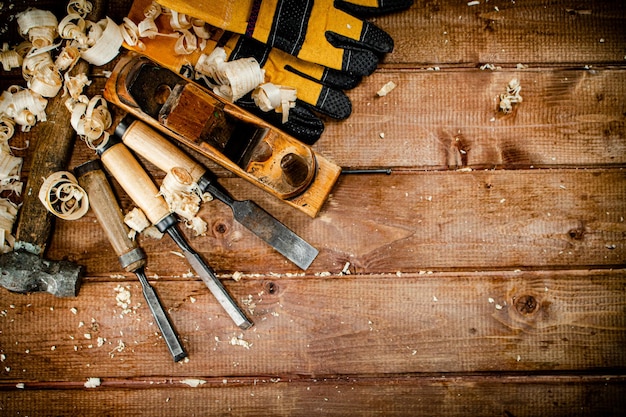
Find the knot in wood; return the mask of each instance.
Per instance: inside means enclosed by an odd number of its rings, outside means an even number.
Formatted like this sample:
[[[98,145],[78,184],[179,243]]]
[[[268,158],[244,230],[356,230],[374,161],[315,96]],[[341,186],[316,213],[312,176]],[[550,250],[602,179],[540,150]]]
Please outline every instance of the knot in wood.
[[[523,295],[515,300],[515,307],[518,312],[524,315],[528,315],[534,313],[538,307],[538,303],[535,297],[531,295]]]

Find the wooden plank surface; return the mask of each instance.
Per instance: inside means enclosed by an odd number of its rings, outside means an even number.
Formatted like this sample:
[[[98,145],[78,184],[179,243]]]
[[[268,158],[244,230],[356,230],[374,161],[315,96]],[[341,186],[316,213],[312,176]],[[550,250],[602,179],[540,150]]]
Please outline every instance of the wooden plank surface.
[[[622,169],[564,170],[493,170],[422,172],[386,175],[343,175],[322,213],[313,220],[263,194],[239,178],[221,181],[237,198],[252,198],[321,251],[308,273],[340,272],[349,261],[351,273],[377,273],[416,272],[423,270],[450,270],[621,267],[626,263],[624,236],[626,232],[626,177]],[[210,224],[207,236],[189,237],[190,242],[218,272],[274,273],[297,273],[302,272],[232,219],[232,212],[220,202],[214,201],[204,206],[200,215]],[[86,265],[91,275],[107,275],[116,260],[93,215],[89,215],[77,222],[59,222],[49,254],[53,258],[67,258]],[[144,237],[139,242],[149,255],[148,270],[160,275],[181,274],[188,271],[187,261],[174,255],[159,257],[159,253],[179,250],[167,236],[162,241]],[[76,240],[83,245],[77,248]]]
[[[345,121],[330,121],[314,149],[345,168],[392,168],[392,175],[342,175],[319,216],[313,220],[219,168],[220,181],[237,199],[252,198],[321,251],[307,272],[302,272],[234,221],[228,208],[217,201],[204,205],[200,215],[210,224],[207,237],[187,236],[256,323],[251,330],[241,331],[229,320],[170,240],[138,239],[148,255],[147,274],[163,300],[189,354],[189,361],[173,364],[144,300],[136,276],[120,272],[116,258],[92,213],[75,222],[58,221],[47,255],[50,259],[70,259],[85,265],[88,273],[78,298],[60,299],[47,294],[19,295],[0,290],[0,415],[231,415],[246,416],[377,415],[616,416],[625,414],[626,284],[626,7],[622,1],[510,1],[450,2],[418,0],[407,12],[371,19],[394,36],[396,50],[385,57],[380,69],[348,94],[353,102],[353,115]],[[522,100],[508,116],[498,111],[499,96],[514,77],[520,81]],[[14,138],[15,154],[32,160],[26,145],[37,137],[23,134]],[[70,167],[95,157],[83,143],[76,144]],[[101,92],[107,67],[96,69],[89,95]],[[111,15],[120,22],[130,2],[110,2]],[[399,86],[385,97],[376,97],[376,91],[390,79]],[[133,206],[117,184],[113,183],[125,210]],[[124,308],[116,297],[128,290],[131,302]],[[3,87],[20,79],[14,73],[0,80]],[[87,378],[99,378],[99,387],[85,388]],[[157,181],[164,173],[145,163]]]
[[[171,415],[304,416],[316,415],[335,416],[357,415],[366,416],[395,416],[440,415],[464,417],[468,415],[529,416],[542,415],[572,417],[595,415],[617,415],[624,406],[624,381],[608,375],[597,377],[501,377],[497,378],[445,376],[441,377],[410,377],[380,379],[349,378],[302,380],[279,380],[274,378],[209,380],[194,389],[178,381],[161,379],[152,383],[145,381],[102,381],[101,389],[81,390],[82,384],[62,385],[43,390],[29,389],[8,392],[3,402],[7,409],[18,411],[22,415],[32,415],[40,410],[39,404],[45,404],[50,415],[70,413],[83,416],[102,415],[116,416],[131,415]]]
[[[432,273],[383,276],[331,276],[323,278],[262,276],[246,278],[238,282],[226,281],[227,288],[250,315],[256,326],[246,332],[235,327],[201,282],[182,279],[154,282],[190,355],[188,362],[173,364],[141,294],[137,280],[117,279],[85,285],[77,299],[58,300],[45,295],[4,297],[9,304],[0,317],[3,332],[15,341],[3,346],[3,379],[14,383],[48,381],[78,382],[91,377],[118,379],[173,377],[178,379],[231,377],[324,378],[435,373],[519,372],[611,372],[626,367],[626,354],[622,348],[626,326],[623,273],[606,271],[593,272],[553,272],[466,273],[458,274]],[[121,306],[118,296],[123,289],[131,293],[127,307]]]

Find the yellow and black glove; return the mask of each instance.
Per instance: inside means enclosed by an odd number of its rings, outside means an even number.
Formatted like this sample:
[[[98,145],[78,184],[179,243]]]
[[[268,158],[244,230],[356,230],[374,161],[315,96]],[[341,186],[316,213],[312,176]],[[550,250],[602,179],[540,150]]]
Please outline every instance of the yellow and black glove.
[[[377,14],[404,9],[412,4],[412,0],[352,0],[348,1],[322,0],[156,0],[161,5],[201,20],[215,27],[250,37],[270,46],[284,51],[303,60],[319,64],[329,68],[359,75],[369,75],[378,67],[379,55],[393,51],[393,39],[385,32],[370,22],[355,17],[349,13],[368,14]]]
[[[297,98],[293,107],[288,108],[288,119],[284,120],[282,109],[278,112],[273,110],[263,111],[258,107],[250,93],[236,100],[237,104],[264,119],[305,143],[312,144],[320,137],[324,129],[324,123],[317,114],[322,114],[335,119],[346,119],[352,112],[351,102],[343,91],[355,87],[362,77],[349,73],[335,70],[302,60],[275,48],[271,48],[253,39],[243,36],[213,29],[209,39],[204,40],[203,48],[186,54],[175,53],[175,48],[181,38],[167,36],[175,31],[172,27],[171,14],[163,13],[154,22],[159,34],[149,37],[144,37],[136,44],[125,46],[144,54],[160,64],[201,84],[204,78],[196,70],[198,61],[204,56],[209,55],[218,46],[223,48],[226,54],[225,60],[230,61],[252,57],[256,59],[265,72],[265,82],[296,89]],[[128,17],[136,26],[146,19],[147,10],[151,7],[151,0],[135,0]]]

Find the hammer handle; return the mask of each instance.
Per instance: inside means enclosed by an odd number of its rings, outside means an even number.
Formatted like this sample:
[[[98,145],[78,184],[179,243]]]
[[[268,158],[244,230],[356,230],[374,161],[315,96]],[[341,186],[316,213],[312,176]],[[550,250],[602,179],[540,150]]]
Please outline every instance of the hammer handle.
[[[119,132],[121,138],[125,145],[155,165],[164,172],[169,173],[172,168],[179,167],[183,168],[191,175],[193,182],[198,182],[201,177],[205,174],[206,169],[186,154],[179,148],[164,137],[158,132],[145,123],[138,120],[133,120],[124,125],[123,132]]]
[[[160,196],[155,184],[137,160],[123,143],[118,142],[109,147],[100,154],[101,160],[110,174],[114,176],[120,185],[130,197],[136,205],[140,207],[150,221],[154,224],[158,223],[171,213],[163,197]]]
[[[86,191],[89,198],[90,206],[94,212],[115,252],[119,258],[123,268],[129,272],[133,272],[145,266],[145,256],[134,241],[128,236],[129,228],[125,225],[123,214],[111,187],[97,160],[92,160],[76,168],[79,183]]]

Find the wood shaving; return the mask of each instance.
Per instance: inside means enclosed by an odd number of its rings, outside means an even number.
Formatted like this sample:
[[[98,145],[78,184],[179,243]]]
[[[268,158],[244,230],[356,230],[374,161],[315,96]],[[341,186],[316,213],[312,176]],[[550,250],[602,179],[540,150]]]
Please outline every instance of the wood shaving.
[[[287,123],[290,109],[296,107],[297,91],[295,88],[269,83],[263,83],[253,90],[252,97],[255,103],[262,111],[266,112],[273,110],[278,113],[282,113],[282,123]]]
[[[120,316],[120,318],[132,312],[131,301],[131,294],[127,287],[119,285],[115,289],[116,294],[115,299],[118,307],[122,309]]]
[[[84,387],[87,388],[96,388],[100,386],[101,384],[101,379],[99,378],[95,378],[92,377],[88,378],[87,382],[84,383]]]
[[[234,336],[230,339],[229,344],[233,346],[240,346],[246,348],[244,349],[249,349],[251,348],[253,344],[243,339],[243,334],[239,334],[238,336]]]
[[[396,83],[392,81],[389,81],[378,90],[377,95],[380,97],[384,97],[397,87]]]
[[[18,68],[22,66],[23,58],[14,48],[9,48],[8,43],[4,43],[0,52],[0,62],[4,70],[5,71],[9,71],[14,68]]]
[[[56,17],[52,12],[41,10],[34,8],[30,8],[17,15],[17,21],[19,32],[22,36],[29,40],[35,48],[40,48],[52,45],[57,34],[57,28],[58,22]]]
[[[181,383],[189,386],[193,388],[195,388],[206,383],[206,381],[205,380],[197,379],[185,379],[180,381]]]
[[[521,88],[520,83],[518,79],[514,78],[508,84],[506,89],[506,93],[500,94],[500,102],[499,107],[502,112],[506,114],[511,113],[513,109],[513,105],[516,104],[521,103],[523,100],[520,94]]]
[[[194,231],[195,236],[204,235],[207,230],[207,226],[206,222],[197,216],[202,200],[200,191],[197,184],[186,169],[179,167],[174,167],[170,171],[164,178],[160,189],[160,193],[164,198],[168,205],[171,211],[179,215],[184,221],[186,226]]]
[[[91,149],[95,149],[108,141],[109,135],[106,131],[112,124],[112,118],[108,108],[106,100],[102,96],[97,95],[89,99],[85,96],[80,95],[76,100],[71,98],[66,101],[66,106],[71,113],[71,123],[74,129]]]
[[[124,39],[120,28],[111,18],[107,17],[95,23],[88,21],[86,27],[87,43],[91,48],[82,51],[81,55],[83,59],[92,64],[97,66],[101,66],[111,61],[119,54],[119,50],[123,43]]]
[[[44,180],[38,195],[39,199],[49,212],[65,220],[75,220],[80,218],[86,214],[89,208],[89,203],[87,193],[79,186],[77,181],[72,173],[65,171],[60,171],[52,174]]]
[[[213,50],[209,55],[202,54],[195,65],[196,79],[201,78],[210,86],[216,94],[230,101],[235,101],[252,91],[257,87],[264,82],[265,72],[254,58],[243,58],[231,61],[227,61],[227,54],[223,48],[219,47]]]

